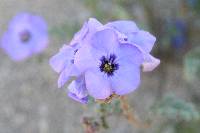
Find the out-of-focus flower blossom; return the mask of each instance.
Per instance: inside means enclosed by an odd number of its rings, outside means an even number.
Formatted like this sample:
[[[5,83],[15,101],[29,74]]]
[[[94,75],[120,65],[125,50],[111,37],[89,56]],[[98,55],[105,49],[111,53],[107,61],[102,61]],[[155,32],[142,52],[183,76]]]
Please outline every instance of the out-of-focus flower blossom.
[[[25,59],[33,55],[41,52],[45,49],[48,44],[49,40],[48,39],[48,32],[47,25],[43,18],[39,16],[37,16],[27,13],[20,13],[13,18],[9,24],[7,31],[4,34],[1,41],[1,46],[2,48],[13,60],[18,61]]]
[[[120,32],[125,34],[128,37],[123,39],[125,40],[123,40],[125,43],[128,42],[139,47],[140,47],[143,52],[145,59],[142,66],[143,66],[143,70],[144,72],[148,71],[152,71],[154,69],[160,64],[160,60],[156,58],[151,56],[150,53],[153,47],[156,40],[156,38],[148,32],[146,31],[140,30],[137,26],[133,21],[123,20],[119,21],[114,21],[106,24],[106,25],[115,29]]]
[[[88,93],[96,99],[104,99],[108,97],[113,94],[122,95],[129,93],[137,88],[140,82],[140,66],[143,61],[143,55],[139,48],[127,42],[122,44],[118,40],[117,35],[115,31],[111,29],[106,29],[99,31],[94,34],[90,41],[90,45],[85,45],[79,50],[75,56],[75,64],[79,70],[85,72],[85,80],[86,86]],[[91,52],[88,52],[88,48],[89,50]]]
[[[183,48],[184,48],[187,43],[187,27],[186,23],[182,20],[176,20],[172,22],[171,23],[171,24],[169,28],[167,29],[171,29],[170,32],[171,30],[170,35],[170,39],[172,47],[174,47],[174,48],[179,50]]]

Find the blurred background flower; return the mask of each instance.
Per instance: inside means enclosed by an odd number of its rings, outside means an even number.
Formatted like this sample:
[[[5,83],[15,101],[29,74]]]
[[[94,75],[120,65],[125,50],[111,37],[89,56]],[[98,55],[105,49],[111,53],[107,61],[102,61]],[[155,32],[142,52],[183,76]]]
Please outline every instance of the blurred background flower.
[[[19,13],[15,17],[14,16],[10,22],[6,32],[4,34],[2,38],[1,45],[3,49],[13,60],[18,61],[25,59],[29,57],[34,54],[40,53],[41,52],[45,49],[48,44],[48,32],[47,25],[45,21],[42,17],[33,15],[28,13]]]

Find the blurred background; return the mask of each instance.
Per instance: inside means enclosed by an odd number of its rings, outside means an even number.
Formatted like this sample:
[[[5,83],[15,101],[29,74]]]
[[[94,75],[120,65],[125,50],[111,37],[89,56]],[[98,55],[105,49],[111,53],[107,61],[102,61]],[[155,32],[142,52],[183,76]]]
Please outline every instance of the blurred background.
[[[14,62],[0,49],[0,133],[83,133],[84,129],[81,123],[82,116],[95,116],[94,111],[68,98],[66,92],[57,88],[57,80],[58,76],[50,67],[48,63],[49,58],[56,53],[63,44],[69,42],[75,32],[77,32],[85,21],[90,17],[94,17],[104,24],[110,21],[120,19],[127,19],[134,20],[140,28],[149,31],[158,38],[152,52],[153,55],[161,60],[160,66],[153,71],[146,73],[142,73],[142,81],[138,90],[128,95],[128,99],[133,112],[140,121],[146,121],[147,119],[151,121],[151,126],[147,128],[139,128],[131,124],[122,116],[117,114],[111,116],[106,120],[110,127],[107,129],[100,129],[99,133],[195,133],[199,133],[200,129],[200,122],[199,118],[200,108],[199,109],[200,101],[200,0],[103,0],[35,0],[31,1],[23,0],[18,1],[14,0],[0,0],[0,37],[5,32],[9,21],[13,16],[20,12],[26,11],[40,15],[47,21],[49,27],[50,43],[48,47],[42,54],[34,56],[22,62]]]

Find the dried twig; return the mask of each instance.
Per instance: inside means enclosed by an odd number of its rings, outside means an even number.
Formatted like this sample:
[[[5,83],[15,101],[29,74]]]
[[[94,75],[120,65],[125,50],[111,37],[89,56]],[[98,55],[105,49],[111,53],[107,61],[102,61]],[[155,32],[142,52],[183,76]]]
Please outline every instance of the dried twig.
[[[128,103],[127,99],[123,96],[121,97],[120,98],[121,106],[123,113],[123,114],[130,123],[131,123],[135,126],[136,126],[140,128],[149,128],[150,126],[150,124],[148,123],[142,123],[135,118],[134,114],[131,114],[133,113],[129,110],[131,110]]]

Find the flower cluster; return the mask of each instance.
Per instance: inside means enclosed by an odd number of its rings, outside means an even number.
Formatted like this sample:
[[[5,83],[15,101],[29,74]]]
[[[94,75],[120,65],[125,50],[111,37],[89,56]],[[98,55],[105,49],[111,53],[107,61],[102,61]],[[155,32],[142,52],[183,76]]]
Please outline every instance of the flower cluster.
[[[18,13],[10,22],[7,30],[4,34],[1,40],[1,47],[10,57],[12,59],[15,61],[20,61],[25,59],[33,55],[34,54],[40,53],[45,49],[48,44],[49,40],[48,39],[48,32],[47,25],[45,21],[42,17],[30,14],[31,13]]]
[[[125,95],[137,89],[140,83],[140,70],[142,65],[143,71],[151,71],[159,65],[160,60],[153,57],[150,53],[155,42],[156,38],[148,32],[139,29],[133,21],[118,21],[110,22],[104,25],[95,19],[91,17],[83,26],[79,32],[75,34],[72,40],[69,45],[64,45],[59,51],[59,52],[50,59],[50,65],[56,72],[60,74],[58,81],[58,87],[61,88],[73,78],[74,80],[69,84],[68,89],[68,95],[72,98],[82,103],[87,103],[89,95],[90,96],[98,100],[103,100],[107,99],[111,96],[116,95],[118,96]]]

